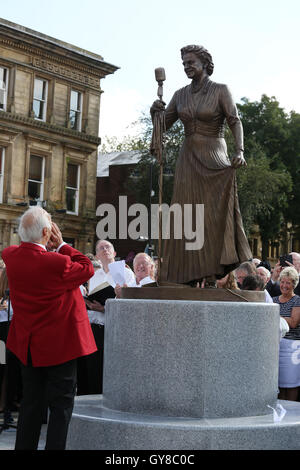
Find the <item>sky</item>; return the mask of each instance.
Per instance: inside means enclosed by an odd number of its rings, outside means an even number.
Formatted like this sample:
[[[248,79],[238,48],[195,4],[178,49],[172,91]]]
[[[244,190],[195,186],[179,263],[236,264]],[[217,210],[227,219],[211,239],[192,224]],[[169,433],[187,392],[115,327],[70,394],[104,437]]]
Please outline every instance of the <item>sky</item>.
[[[104,143],[107,137],[115,136],[120,140],[127,135],[135,135],[139,129],[131,125],[140,117],[142,112],[148,112],[152,103],[157,97],[157,84],[154,73],[155,68],[164,67],[166,75],[164,86],[164,101],[169,102],[174,92],[190,82],[183,71],[180,48],[189,44],[202,45],[211,53],[215,67],[211,79],[220,83],[227,83],[237,103],[245,96],[251,101],[260,100],[262,95],[275,96],[286,112],[295,111],[300,113],[300,64],[299,60],[300,42],[299,28],[300,20],[300,0],[115,0],[53,0],[46,2],[39,0],[13,0],[6,2],[1,0],[0,17],[101,55],[106,62],[118,66],[118,70],[101,81],[102,90],[99,134]]]

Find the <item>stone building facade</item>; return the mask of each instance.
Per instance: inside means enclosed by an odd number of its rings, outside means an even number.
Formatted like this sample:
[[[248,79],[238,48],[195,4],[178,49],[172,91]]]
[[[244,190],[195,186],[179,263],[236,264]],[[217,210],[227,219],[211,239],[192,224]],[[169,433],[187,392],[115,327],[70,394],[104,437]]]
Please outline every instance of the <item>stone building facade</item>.
[[[106,75],[114,73],[118,68],[104,61],[101,56],[87,51],[16,24],[0,19],[0,253],[6,246],[20,242],[17,233],[18,219],[29,205],[40,205],[52,214],[52,218],[61,228],[64,239],[83,252],[93,251],[96,221],[95,216],[95,203],[98,147],[100,143],[99,132],[100,97],[102,92],[100,82]]]

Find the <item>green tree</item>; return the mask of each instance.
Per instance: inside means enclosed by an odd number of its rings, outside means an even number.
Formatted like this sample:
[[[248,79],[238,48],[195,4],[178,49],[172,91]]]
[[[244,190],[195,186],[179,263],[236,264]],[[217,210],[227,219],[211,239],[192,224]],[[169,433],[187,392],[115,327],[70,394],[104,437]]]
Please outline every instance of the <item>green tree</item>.
[[[286,143],[289,137],[288,120],[288,116],[275,98],[262,95],[261,101],[250,102],[246,97],[242,99],[243,104],[237,105],[243,125],[245,138],[245,149],[248,149],[248,141],[253,139],[260,144],[270,161],[271,168],[276,168],[281,167]]]
[[[300,114],[293,112],[290,115],[288,122],[289,132],[289,136],[283,154],[283,160],[291,175],[293,183],[293,189],[289,197],[286,215],[287,220],[291,222],[296,230],[298,226],[298,234],[300,238],[300,226],[300,183],[299,185],[300,177]]]
[[[246,155],[257,160],[261,158],[253,146],[253,142],[260,147],[267,159],[274,178],[270,175],[265,180],[265,185],[274,195],[270,205],[265,206],[266,210],[258,213],[256,219],[259,225],[263,244],[263,255],[267,252],[268,240],[281,239],[286,246],[287,242],[288,225],[292,224],[296,229],[299,224],[299,213],[300,195],[298,182],[300,157],[300,141],[299,137],[300,125],[300,115],[294,112],[287,114],[275,98],[263,95],[260,101],[251,102],[245,97],[238,106],[244,129]]]

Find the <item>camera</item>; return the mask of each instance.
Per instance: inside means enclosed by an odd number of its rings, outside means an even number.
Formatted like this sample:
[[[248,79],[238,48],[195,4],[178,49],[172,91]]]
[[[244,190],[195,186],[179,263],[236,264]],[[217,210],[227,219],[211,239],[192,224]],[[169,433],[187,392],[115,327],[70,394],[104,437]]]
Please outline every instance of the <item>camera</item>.
[[[288,262],[289,263],[293,264],[292,255],[285,254],[285,255],[280,256],[279,260],[280,262],[280,266],[285,267],[289,266]],[[288,263],[286,263],[287,260]]]

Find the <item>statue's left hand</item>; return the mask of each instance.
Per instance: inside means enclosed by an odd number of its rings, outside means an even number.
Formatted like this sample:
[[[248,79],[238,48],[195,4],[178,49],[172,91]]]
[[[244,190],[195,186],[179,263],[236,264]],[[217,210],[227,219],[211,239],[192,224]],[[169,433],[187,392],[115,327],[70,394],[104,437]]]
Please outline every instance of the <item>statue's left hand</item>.
[[[246,166],[247,164],[242,151],[238,152],[233,156],[231,163],[231,166],[234,168],[238,168],[242,166]]]

